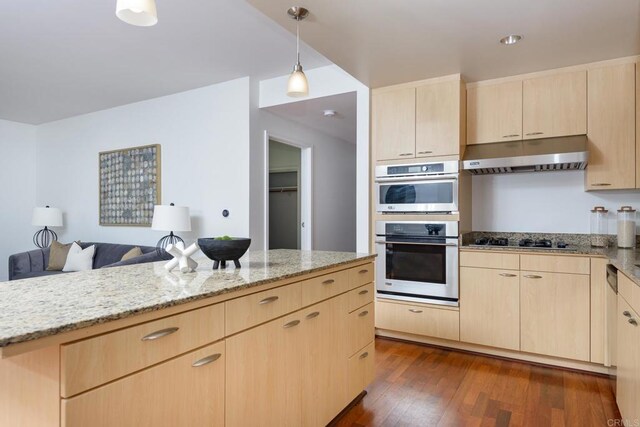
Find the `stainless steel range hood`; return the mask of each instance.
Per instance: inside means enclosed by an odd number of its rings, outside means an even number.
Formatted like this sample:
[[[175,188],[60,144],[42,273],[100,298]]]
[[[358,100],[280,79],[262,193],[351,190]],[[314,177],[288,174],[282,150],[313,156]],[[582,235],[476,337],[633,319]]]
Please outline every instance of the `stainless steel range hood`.
[[[564,170],[579,170],[586,169],[588,158],[587,138],[585,134],[576,136],[484,144],[468,145],[466,149],[461,167],[473,174],[492,174]]]

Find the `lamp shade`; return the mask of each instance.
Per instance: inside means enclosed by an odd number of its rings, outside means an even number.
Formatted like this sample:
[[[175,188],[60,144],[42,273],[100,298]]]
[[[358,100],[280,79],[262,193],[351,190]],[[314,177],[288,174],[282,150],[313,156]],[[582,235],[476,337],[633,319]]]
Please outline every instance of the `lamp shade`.
[[[290,76],[288,82],[287,95],[291,97],[303,97],[308,95],[309,87],[308,82],[306,76],[302,70],[302,67],[298,64],[297,64]]]
[[[44,227],[61,227],[63,224],[63,219],[62,212],[59,208],[41,207],[37,207],[33,209],[32,224],[33,226]]]
[[[116,11],[116,16],[123,21],[129,24],[137,26],[154,26],[158,21],[155,0],[117,0]]]
[[[191,231],[191,224],[189,208],[187,207],[182,207],[167,205],[156,205],[154,208],[154,212],[152,224],[152,229],[163,231]]]

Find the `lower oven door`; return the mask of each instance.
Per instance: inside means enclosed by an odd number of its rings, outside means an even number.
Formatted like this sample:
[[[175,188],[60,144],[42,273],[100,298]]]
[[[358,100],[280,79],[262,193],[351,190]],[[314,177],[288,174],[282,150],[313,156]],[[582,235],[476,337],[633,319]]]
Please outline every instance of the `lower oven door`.
[[[420,241],[395,241],[388,238],[376,241],[377,259],[377,270],[376,284],[379,297],[446,305],[458,306],[458,239],[440,239],[436,242]]]

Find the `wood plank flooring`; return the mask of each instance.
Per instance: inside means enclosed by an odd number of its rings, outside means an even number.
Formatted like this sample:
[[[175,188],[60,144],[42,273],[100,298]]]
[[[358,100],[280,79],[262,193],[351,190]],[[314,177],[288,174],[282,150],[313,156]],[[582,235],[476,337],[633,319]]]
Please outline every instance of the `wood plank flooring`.
[[[506,360],[380,338],[376,338],[376,379],[361,402],[346,413],[336,422],[336,426],[530,426],[534,427],[553,426],[602,426],[621,425],[614,422],[620,418],[613,391],[614,382],[605,377]]]

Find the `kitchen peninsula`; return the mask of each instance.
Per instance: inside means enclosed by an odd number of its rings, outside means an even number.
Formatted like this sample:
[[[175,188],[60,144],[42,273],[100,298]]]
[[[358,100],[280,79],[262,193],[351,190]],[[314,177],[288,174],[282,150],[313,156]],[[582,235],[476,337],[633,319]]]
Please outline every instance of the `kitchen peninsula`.
[[[248,253],[242,260],[243,269],[211,271],[211,261],[200,259],[197,272],[185,275],[166,273],[162,263],[146,264],[0,283],[0,375],[3,385],[0,392],[0,424],[27,426],[163,426],[190,425],[225,426],[264,425],[315,426],[326,425],[360,394],[374,377],[373,255],[335,252],[278,250]]]

